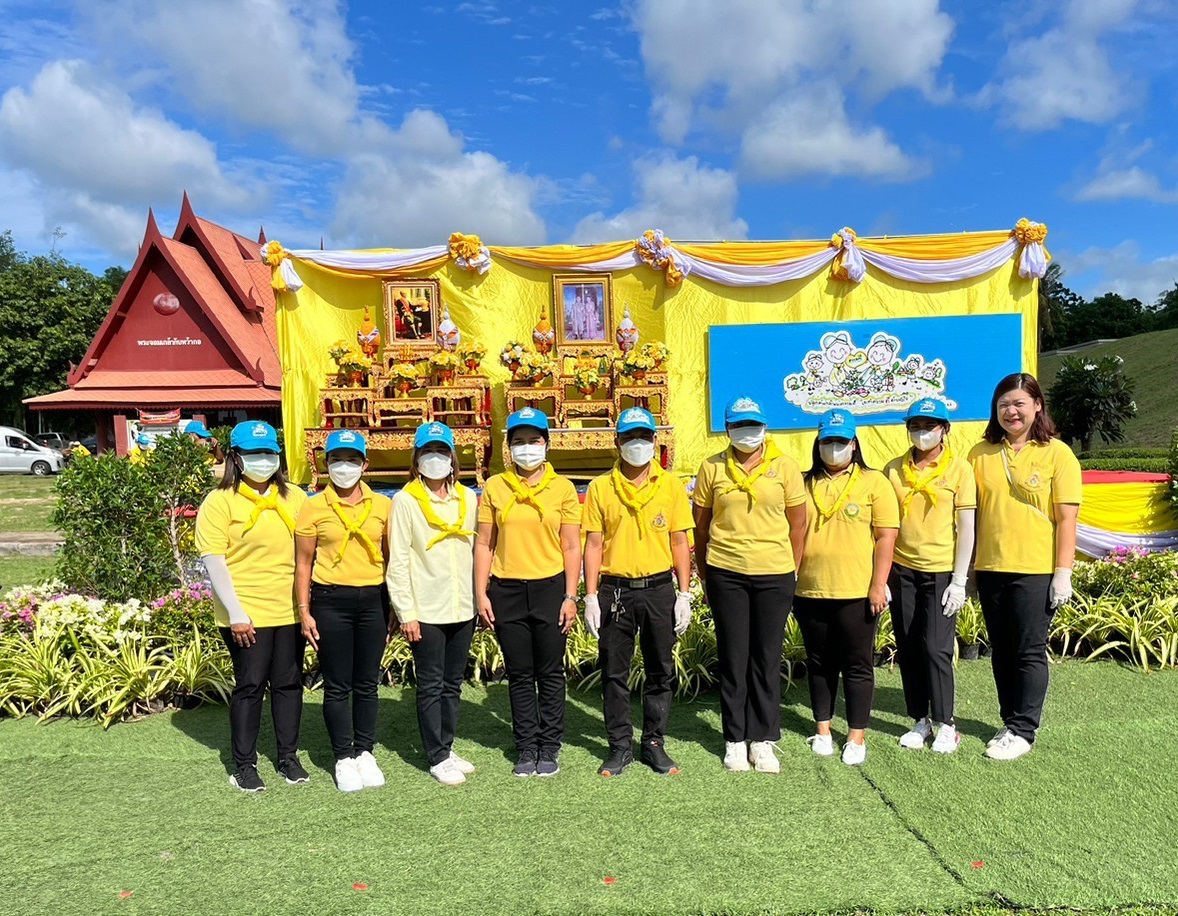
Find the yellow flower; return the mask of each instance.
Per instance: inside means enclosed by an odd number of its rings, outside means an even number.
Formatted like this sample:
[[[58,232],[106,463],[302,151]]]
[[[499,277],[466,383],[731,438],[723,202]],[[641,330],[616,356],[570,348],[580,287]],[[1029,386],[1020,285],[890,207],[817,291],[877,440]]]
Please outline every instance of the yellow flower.
[[[456,231],[449,237],[449,248],[451,256],[456,259],[463,259],[470,263],[479,257],[483,246],[480,236],[474,235],[465,235]]]
[[[429,361],[436,369],[456,369],[460,364],[460,360],[457,354],[451,351],[440,349],[431,354]]]
[[[1021,245],[1026,245],[1034,242],[1041,243],[1045,241],[1048,233],[1048,228],[1046,224],[1033,222],[1024,217],[1018,220],[1013,231],[1014,236]]]
[[[264,248],[264,258],[266,263],[273,268],[279,266],[283,259],[287,257],[287,252],[277,240],[268,241]]]

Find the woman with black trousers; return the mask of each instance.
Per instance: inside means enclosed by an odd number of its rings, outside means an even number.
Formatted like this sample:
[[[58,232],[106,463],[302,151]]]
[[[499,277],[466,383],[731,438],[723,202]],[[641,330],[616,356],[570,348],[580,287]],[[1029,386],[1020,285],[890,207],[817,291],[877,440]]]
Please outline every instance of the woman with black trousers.
[[[221,483],[204,500],[197,515],[195,541],[212,586],[215,619],[231,658],[236,679],[229,705],[234,771],[229,783],[244,792],[262,792],[266,787],[258,772],[257,745],[264,695],[269,687],[278,758],[277,772],[291,785],[310,781],[297,756],[303,699],[302,666],[304,646],[294,594],[295,565],[294,542],[295,521],[307,496],[285,481],[275,429],[266,422],[248,421],[235,425],[230,438],[230,452]]]
[[[987,746],[986,757],[1010,761],[1028,753],[1035,741],[1048,686],[1047,637],[1053,614],[1072,597],[1071,579],[1076,547],[1076,528],[1082,489],[1081,467],[1071,449],[1058,439],[1037,380],[1027,373],[1014,373],[1003,378],[995,389],[984,439],[969,452],[978,489],[977,585],[992,651],[992,664],[1003,726]]]
[[[868,467],[861,453],[854,416],[847,411],[836,409],[823,414],[814,444],[811,467],[805,474],[808,515],[807,535],[794,606],[807,654],[807,676],[817,733],[808,740],[814,753],[825,757],[834,754],[831,726],[841,673],[845,695],[848,734],[842,757],[843,764],[860,765],[866,758],[865,730],[869,722],[874,692],[873,648],[878,616],[888,607],[887,584],[899,522],[899,510],[895,492],[883,474]]]
[[[325,444],[325,458],[330,484],[323,492],[307,500],[299,516],[296,529],[296,591],[303,635],[317,652],[323,681],[323,713],[335,760],[336,787],[346,792],[384,785],[385,779],[374,757],[380,665],[388,634],[388,606],[383,580],[388,551],[386,531],[392,500],[374,492],[360,480],[367,467],[367,442],[361,433],[348,429],[331,432]]]
[[[719,659],[722,724],[725,742],[724,766],[730,771],[780,772],[773,745],[781,736],[781,660],[785,626],[794,600],[797,566],[802,560],[807,517],[805,488],[798,465],[766,437],[767,421],[758,403],[743,396],[728,403],[724,414],[730,447],[702,462],[693,492],[696,562],[714,618]]]
[[[518,760],[513,772],[516,777],[556,776],[563,733],[566,694],[564,655],[567,634],[577,616],[577,592],[581,563],[580,528],[581,506],[574,486],[547,462],[548,417],[537,409],[525,408],[507,417],[507,435],[513,467],[487,481],[479,508],[478,535],[474,551],[475,589],[480,618],[495,632],[504,656]]]

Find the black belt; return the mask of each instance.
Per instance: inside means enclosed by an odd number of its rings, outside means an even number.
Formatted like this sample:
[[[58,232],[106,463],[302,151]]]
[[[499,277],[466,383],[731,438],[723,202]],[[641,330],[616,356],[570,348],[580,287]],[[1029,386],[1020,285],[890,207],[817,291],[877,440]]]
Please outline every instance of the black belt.
[[[642,578],[627,578],[609,575],[601,575],[601,584],[619,588],[626,588],[634,590],[638,590],[673,584],[672,573],[669,571]]]

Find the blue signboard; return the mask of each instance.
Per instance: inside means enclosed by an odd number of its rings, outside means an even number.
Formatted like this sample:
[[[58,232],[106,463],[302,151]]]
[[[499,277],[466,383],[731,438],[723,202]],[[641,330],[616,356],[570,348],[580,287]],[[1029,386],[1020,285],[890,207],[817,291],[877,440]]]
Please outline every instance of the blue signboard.
[[[708,335],[710,429],[723,433],[724,405],[735,396],[747,395],[760,403],[773,430],[812,429],[823,412],[836,407],[851,410],[863,425],[900,423],[909,404],[927,396],[945,401],[954,420],[987,420],[990,398],[998,379],[1022,368],[1022,316],[1014,313],[972,316],[932,317],[809,323],[711,326]]]

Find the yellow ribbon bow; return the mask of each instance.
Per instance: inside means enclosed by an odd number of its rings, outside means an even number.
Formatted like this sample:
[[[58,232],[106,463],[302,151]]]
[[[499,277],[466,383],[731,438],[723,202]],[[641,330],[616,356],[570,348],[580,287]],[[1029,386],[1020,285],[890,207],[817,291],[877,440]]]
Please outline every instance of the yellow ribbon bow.
[[[772,462],[782,454],[776,445],[772,440],[766,440],[761,461],[757,467],[751,472],[746,472],[742,466],[735,460],[734,449],[730,447],[726,453],[726,466],[728,474],[733,483],[722,490],[720,496],[736,491],[743,491],[748,495],[750,510],[756,501],[754,486],[755,482],[769,470]]]
[[[419,479],[412,481],[404,488],[404,492],[410,495],[417,501],[428,524],[440,532],[426,546],[427,551],[447,537],[465,537],[474,536],[477,532],[462,528],[462,521],[466,516],[468,489],[459,483],[455,483],[455,492],[459,500],[458,522],[453,524],[445,522],[434,509],[430,495]]]
[[[245,484],[239,484],[238,493],[254,504],[250,517],[245,524],[242,530],[243,534],[249,531],[259,520],[263,512],[270,510],[275,510],[292,534],[295,528],[295,521],[279,498],[278,488],[272,486],[265,495],[261,495]]]
[[[622,473],[619,465],[615,465],[611,473],[611,480],[619,499],[625,507],[631,511],[638,523],[639,538],[643,539],[645,532],[645,525],[642,521],[641,514],[643,508],[653,500],[660,490],[664,474],[655,475],[652,471],[646,485],[640,490],[633,485]]]
[[[334,559],[335,565],[341,563],[345,552],[353,536],[360,542],[367,552],[372,563],[380,564],[383,558],[375,543],[361,528],[371,515],[373,503],[370,493],[363,498],[363,510],[359,518],[349,517],[344,511],[342,503],[337,500],[332,503],[332,508],[345,529],[345,535],[339,551]]]
[[[530,505],[537,511],[542,521],[544,517],[544,509],[536,498],[557,476],[552,464],[548,463],[545,472],[535,486],[531,486],[511,470],[505,471],[503,476],[506,483],[512,491],[512,496],[502,511],[501,521],[505,521],[511,509],[518,504],[525,504]]]
[[[829,506],[823,506],[813,485],[810,488],[813,501],[817,510],[824,521],[833,517],[848,501],[860,474],[860,467],[852,464],[852,469],[845,487],[835,501]]]

